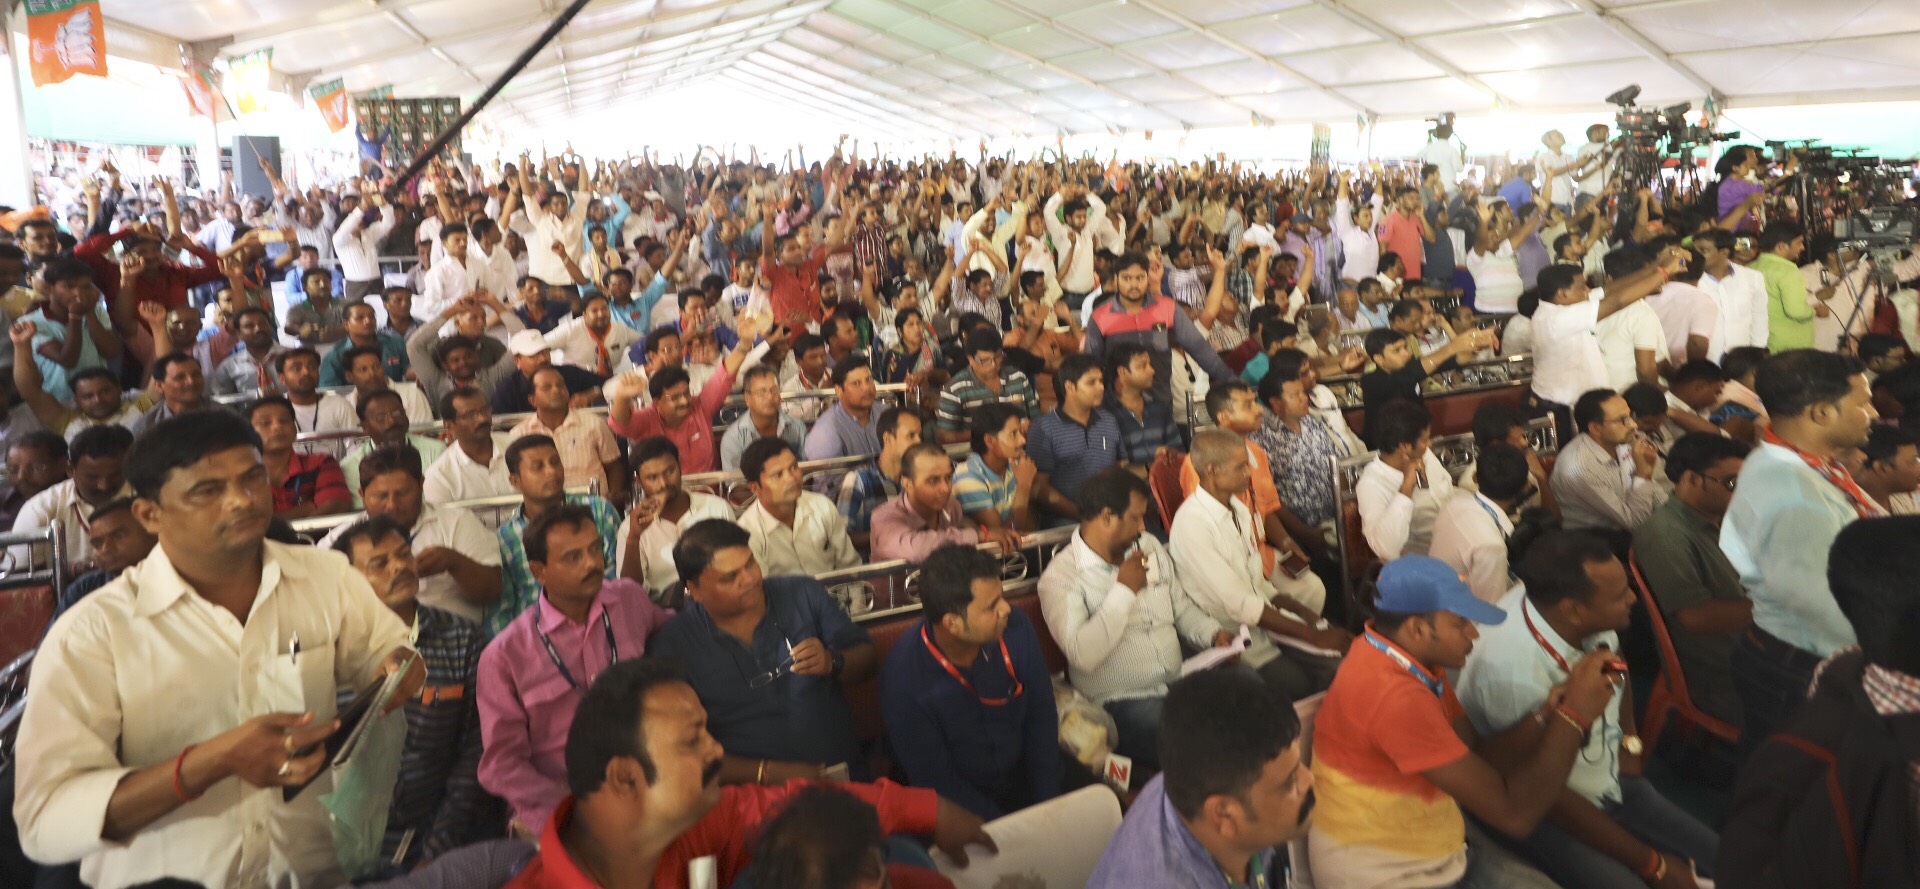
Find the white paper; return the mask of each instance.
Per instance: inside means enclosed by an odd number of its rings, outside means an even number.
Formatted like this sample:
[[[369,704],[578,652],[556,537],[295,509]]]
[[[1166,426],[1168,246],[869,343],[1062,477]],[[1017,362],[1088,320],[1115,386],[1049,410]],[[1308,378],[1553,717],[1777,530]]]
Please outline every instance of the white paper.
[[[1185,676],[1212,668],[1229,661],[1243,653],[1252,640],[1249,630],[1243,625],[1238,636],[1226,646],[1211,647],[1185,660],[1181,666],[1181,676]]]
[[[1269,640],[1275,644],[1308,654],[1321,657],[1336,658],[1343,657],[1341,652],[1318,647],[1297,638],[1279,634],[1269,630],[1265,631]],[[1297,623],[1306,624],[1296,614],[1283,609],[1279,609],[1282,616]],[[1312,627],[1316,630],[1325,630],[1330,626],[1326,620],[1318,619]]]

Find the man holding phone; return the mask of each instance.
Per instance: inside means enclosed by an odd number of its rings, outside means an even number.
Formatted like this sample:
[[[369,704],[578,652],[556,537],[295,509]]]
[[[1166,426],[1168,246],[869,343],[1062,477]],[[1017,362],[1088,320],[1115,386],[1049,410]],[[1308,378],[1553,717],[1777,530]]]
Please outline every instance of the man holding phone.
[[[1579,704],[1563,703],[1549,716],[1546,709],[1586,655],[1619,651],[1618,633],[1628,627],[1635,598],[1624,568],[1603,539],[1585,533],[1554,531],[1537,539],[1520,554],[1514,570],[1523,583],[1500,602],[1506,620],[1487,627],[1460,674],[1459,698],[1475,731],[1484,739],[1507,731],[1512,751],[1536,748],[1562,720],[1583,723],[1587,730],[1564,787],[1542,821],[1514,847],[1561,886],[1573,889],[1693,889],[1696,875],[1712,876],[1719,840],[1714,831],[1673,805],[1644,777],[1642,757],[1646,751],[1637,733],[1625,663],[1611,657],[1606,668],[1618,691],[1598,712],[1578,712]]]
[[[24,851],[40,863],[81,862],[81,878],[90,885],[133,885],[168,877],[213,885],[336,885],[342,880],[327,812],[317,799],[330,790],[323,743],[338,727],[334,699],[341,688],[360,689],[399,669],[407,670],[390,709],[419,694],[426,672],[407,645],[407,628],[343,560],[308,548],[264,541],[274,502],[258,438],[243,419],[228,412],[201,411],[159,422],[129,452],[125,473],[136,493],[134,517],[160,540],[154,554],[78,604],[54,624],[33,677],[20,730],[16,814]],[[317,782],[288,801],[282,790]]]

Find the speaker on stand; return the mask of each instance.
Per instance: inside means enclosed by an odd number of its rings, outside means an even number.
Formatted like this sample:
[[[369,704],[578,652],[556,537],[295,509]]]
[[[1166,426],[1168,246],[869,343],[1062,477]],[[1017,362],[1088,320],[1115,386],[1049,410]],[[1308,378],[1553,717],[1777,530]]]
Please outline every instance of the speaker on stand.
[[[237,193],[256,196],[268,200],[272,199],[273,191],[270,181],[261,168],[262,160],[273,171],[275,176],[282,176],[280,139],[272,136],[248,136],[240,135],[234,137],[232,160]]]

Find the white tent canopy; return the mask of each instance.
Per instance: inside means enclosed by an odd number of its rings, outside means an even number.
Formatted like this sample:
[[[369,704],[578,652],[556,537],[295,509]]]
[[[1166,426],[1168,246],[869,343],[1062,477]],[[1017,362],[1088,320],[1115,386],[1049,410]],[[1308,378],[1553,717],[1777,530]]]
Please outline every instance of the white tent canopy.
[[[1245,126],[1251,122],[1394,120],[1457,113],[1552,113],[1603,109],[1605,95],[1628,83],[1641,84],[1643,105],[1716,98],[1724,108],[1920,99],[1920,3],[1901,0],[802,0],[595,0],[495,101],[498,122],[565,139],[570,124],[670,88],[719,79],[857,132],[900,140]],[[343,76],[350,92],[391,85],[396,95],[478,95],[559,11],[565,0],[102,0],[108,19],[151,45],[170,38],[223,57],[268,47],[292,87]]]

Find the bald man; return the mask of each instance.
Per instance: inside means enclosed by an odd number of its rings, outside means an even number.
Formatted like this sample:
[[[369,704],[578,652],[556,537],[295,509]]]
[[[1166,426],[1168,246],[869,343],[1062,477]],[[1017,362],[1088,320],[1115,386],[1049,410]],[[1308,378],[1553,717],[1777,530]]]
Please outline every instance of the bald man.
[[[1244,626],[1254,637],[1242,660],[1294,700],[1325,689],[1353,637],[1341,629],[1327,625],[1317,614],[1278,590],[1265,574],[1255,537],[1260,527],[1240,495],[1250,487],[1252,469],[1244,440],[1232,433],[1216,428],[1196,433],[1190,453],[1199,486],[1178,510],[1171,528],[1169,550],[1173,560],[1180,568],[1178,584],[1206,613],[1230,631]],[[1269,634],[1286,637],[1326,652],[1315,656],[1290,647],[1284,652],[1269,639]]]

